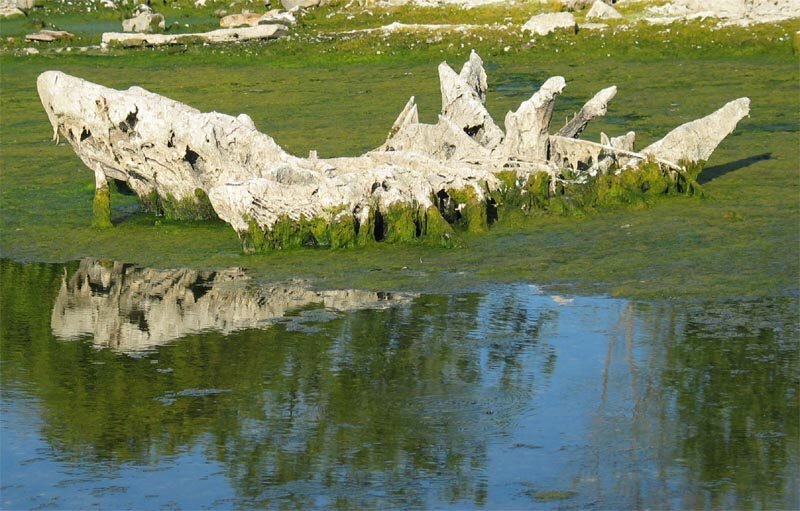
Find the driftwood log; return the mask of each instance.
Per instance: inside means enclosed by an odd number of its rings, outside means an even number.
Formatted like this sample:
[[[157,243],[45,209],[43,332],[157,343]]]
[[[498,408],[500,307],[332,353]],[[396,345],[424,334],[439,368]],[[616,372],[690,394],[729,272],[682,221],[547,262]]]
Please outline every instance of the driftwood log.
[[[634,133],[589,142],[577,138],[593,117],[604,115],[617,87],[602,89],[561,129],[550,135],[554,102],[567,84],[563,77],[550,78],[515,111],[506,114],[504,132],[486,110],[487,78],[480,57],[473,52],[459,73],[443,62],[439,67],[443,108],[436,124],[420,124],[413,96],[395,121],[385,143],[359,157],[318,159],[313,151],[308,159],[289,155],[269,136],[258,131],[246,113],[235,117],[214,112],[206,113],[135,86],[125,91],[111,89],[52,70],[39,76],[37,88],[57,141],[61,133],[96,176],[95,224],[110,226],[109,178],[123,182],[138,195],[143,207],[174,218],[220,217],[237,231],[246,251],[306,245],[341,247],[379,241],[429,240],[450,245],[459,230],[484,231],[492,221],[508,213],[538,209],[562,211],[572,208],[590,208],[606,203],[625,203],[671,193],[693,193],[699,190],[694,179],[709,155],[749,112],[749,98],[739,98],[704,118],[680,126],[640,152],[633,151]]]

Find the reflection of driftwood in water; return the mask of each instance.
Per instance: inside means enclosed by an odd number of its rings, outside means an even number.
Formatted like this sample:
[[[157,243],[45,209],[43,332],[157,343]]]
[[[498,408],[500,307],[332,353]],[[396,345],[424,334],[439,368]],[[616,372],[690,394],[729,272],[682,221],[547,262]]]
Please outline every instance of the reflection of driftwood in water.
[[[350,310],[387,306],[408,301],[408,295],[352,290],[314,291],[300,281],[262,287],[245,286],[248,278],[242,270],[200,271],[187,269],[163,270],[140,268],[125,264],[86,259],[80,262],[79,271],[68,280],[64,279],[52,312],[51,327],[55,336],[66,339],[77,339],[84,336],[93,336],[95,345],[125,352],[143,351],[190,334],[211,330],[227,334],[242,329],[264,327],[292,311],[311,306],[337,310]]]

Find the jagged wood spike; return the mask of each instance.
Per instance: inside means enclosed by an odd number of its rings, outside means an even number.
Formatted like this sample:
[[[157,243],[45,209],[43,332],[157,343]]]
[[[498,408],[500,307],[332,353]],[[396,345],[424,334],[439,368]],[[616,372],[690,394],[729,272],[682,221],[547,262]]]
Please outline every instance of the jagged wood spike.
[[[398,116],[391,128],[387,138],[387,145],[391,139],[407,125],[419,123],[417,106],[415,102],[415,97],[411,96],[404,108]]]
[[[711,114],[699,119],[684,124],[674,129],[663,138],[655,142],[643,150],[641,153],[675,161],[688,161],[695,162],[708,160],[712,153],[725,137],[733,131],[741,119],[749,115],[750,99],[743,97],[730,102]]]
[[[463,66],[459,75],[475,92],[479,100],[484,104],[486,103],[486,95],[488,87],[487,76],[484,69],[482,60],[474,50],[472,50],[468,60]]]
[[[599,91],[596,95],[583,106],[579,112],[575,114],[572,120],[566,123],[564,127],[557,132],[558,136],[578,138],[592,119],[596,117],[605,115],[607,111],[608,103],[613,99],[617,92],[617,86],[612,86]]]
[[[547,160],[548,136],[555,99],[559,95],[566,85],[564,77],[557,76],[547,80],[537,92],[533,94],[531,98],[523,102],[516,111],[507,113],[505,120],[506,136],[501,145],[496,149],[495,153],[498,157],[511,158],[518,158],[524,160]]]
[[[454,123],[482,146],[492,149],[498,145],[503,139],[503,132],[495,123],[476,92],[470,84],[453,70],[447,63],[443,62],[438,66],[442,104],[441,115]]]

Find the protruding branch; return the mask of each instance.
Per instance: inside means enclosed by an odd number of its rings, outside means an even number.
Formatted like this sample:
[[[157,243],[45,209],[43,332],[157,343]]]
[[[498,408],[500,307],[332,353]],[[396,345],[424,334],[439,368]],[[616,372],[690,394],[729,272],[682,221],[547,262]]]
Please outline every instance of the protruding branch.
[[[391,128],[387,138],[387,143],[399,132],[405,127],[411,124],[415,124],[419,123],[417,106],[415,102],[415,97],[411,96],[404,108],[398,116]]]
[[[641,160],[652,159],[658,163],[676,170],[682,171],[684,169],[677,163],[656,157],[653,154],[639,153],[618,148],[613,146],[579,139],[575,139],[563,137],[556,135],[550,137],[555,143],[564,143],[607,151],[607,152]]]
[[[492,149],[498,145],[504,137],[501,129],[495,124],[475,89],[472,85],[454,71],[447,63],[443,62],[439,67],[440,86],[442,99],[442,108],[441,115],[451,121],[482,146]],[[466,73],[470,79],[475,79],[470,73]]]
[[[600,91],[582,107],[580,111],[557,132],[558,136],[574,138],[578,138],[591,120],[595,117],[606,115],[608,103],[613,99],[617,92],[616,85]]]
[[[555,99],[559,95],[566,85],[565,78],[558,76],[547,80],[537,92],[529,99],[521,104],[515,112],[508,112],[505,119],[506,136],[502,143],[495,152],[500,157],[511,157],[526,160],[547,160],[547,139],[550,126]]]
[[[683,160],[694,162],[707,160],[724,138],[734,130],[740,120],[749,114],[750,98],[743,97],[728,103],[718,110],[708,116],[684,124],[674,129],[663,138],[644,149],[642,153],[664,159],[679,161]]]
[[[459,75],[475,92],[480,101],[484,104],[486,103],[486,94],[488,86],[487,81],[487,76],[483,67],[483,62],[476,52],[472,50],[468,61],[463,66]]]

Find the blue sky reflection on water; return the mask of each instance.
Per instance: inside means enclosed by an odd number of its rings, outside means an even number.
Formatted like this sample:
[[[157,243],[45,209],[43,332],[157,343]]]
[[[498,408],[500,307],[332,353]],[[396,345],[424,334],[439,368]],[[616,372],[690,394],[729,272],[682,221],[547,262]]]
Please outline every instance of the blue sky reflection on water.
[[[798,472],[797,335],[792,302],[738,303],[680,307],[599,297],[551,297],[530,284],[488,286],[471,293],[448,295],[380,294],[350,291],[315,291],[298,281],[262,290],[236,284],[235,274],[104,266],[90,261],[67,267],[4,263],[5,277],[27,278],[30,295],[3,287],[1,454],[3,509],[277,508],[539,509],[584,508],[793,508],[799,500],[792,481]]]

